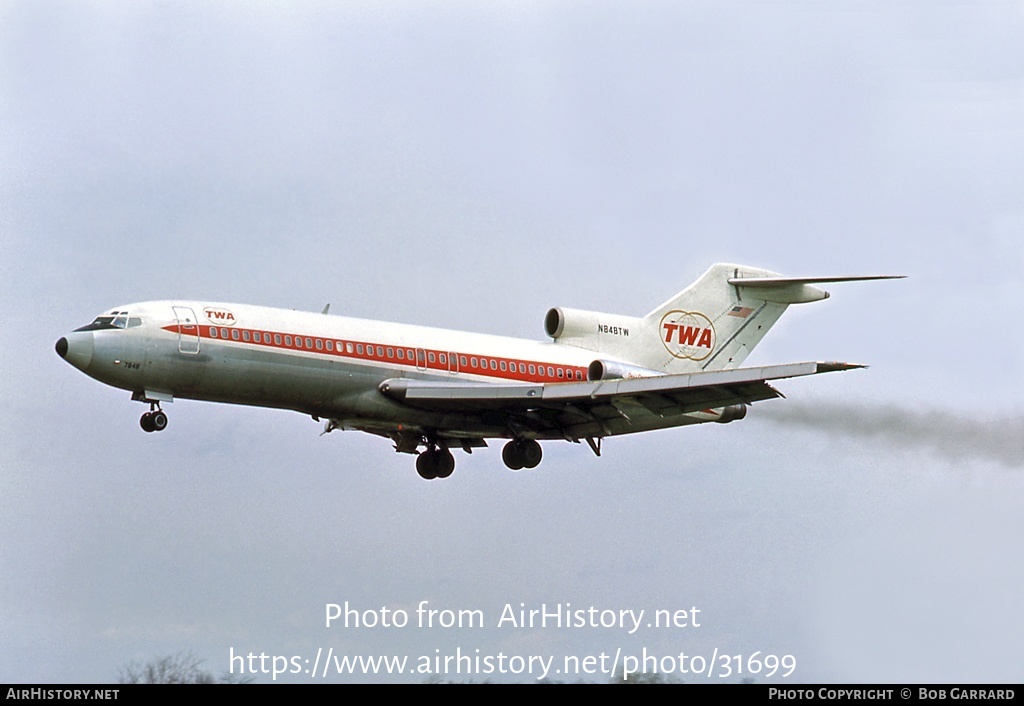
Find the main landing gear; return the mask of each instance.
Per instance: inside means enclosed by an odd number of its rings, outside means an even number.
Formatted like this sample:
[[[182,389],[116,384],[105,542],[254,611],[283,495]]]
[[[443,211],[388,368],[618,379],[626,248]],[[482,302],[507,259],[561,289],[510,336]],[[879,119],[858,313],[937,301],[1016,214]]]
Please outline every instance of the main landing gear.
[[[144,431],[149,432],[162,431],[167,427],[168,423],[167,415],[160,409],[158,402],[151,403],[151,410],[140,417],[140,426]]]
[[[423,479],[430,480],[441,478],[447,478],[452,475],[455,465],[455,459],[443,441],[439,441],[436,434],[431,433],[421,437],[394,437],[396,442],[396,450],[411,453],[420,445],[425,445],[426,449],[419,453],[416,460],[416,470]],[[502,456],[505,465],[514,471],[526,468],[532,469],[541,463],[542,451],[540,444],[535,439],[515,438],[507,443],[503,449]],[[465,443],[464,448],[470,452],[470,445]]]
[[[519,438],[508,442],[503,449],[502,454],[503,461],[508,468],[515,471],[525,468],[531,469],[537,466],[542,458],[542,450],[540,445],[536,440]]]
[[[416,468],[419,475],[423,478],[429,480],[437,478],[447,478],[453,473],[455,465],[455,459],[447,448],[432,445],[418,455],[416,461]]]

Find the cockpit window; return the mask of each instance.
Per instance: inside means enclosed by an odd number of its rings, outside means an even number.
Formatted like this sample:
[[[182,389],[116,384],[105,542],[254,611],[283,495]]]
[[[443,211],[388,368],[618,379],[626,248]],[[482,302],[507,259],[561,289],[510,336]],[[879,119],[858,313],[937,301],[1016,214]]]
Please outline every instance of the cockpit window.
[[[112,323],[114,316],[100,316],[90,324],[76,329],[76,331],[91,331],[109,329],[113,329],[114,327]]]
[[[90,331],[131,328],[143,325],[141,317],[130,317],[127,311],[115,311],[107,315],[99,316],[91,323],[85,326],[76,329],[76,331]]]

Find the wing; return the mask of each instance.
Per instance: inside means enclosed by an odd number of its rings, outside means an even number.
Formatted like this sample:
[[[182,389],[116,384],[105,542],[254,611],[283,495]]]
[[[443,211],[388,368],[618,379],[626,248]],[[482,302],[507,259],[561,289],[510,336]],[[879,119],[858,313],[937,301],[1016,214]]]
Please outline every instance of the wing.
[[[863,367],[859,365],[830,362],[804,362],[790,364],[627,379],[547,384],[494,384],[483,382],[438,382],[403,379],[388,379],[379,386],[381,393],[412,408],[479,417],[482,425],[496,429],[490,436],[520,435],[539,439],[562,438],[573,440],[622,434],[710,421],[725,421],[742,416],[736,409],[724,415],[722,409],[782,396],[767,381]]]

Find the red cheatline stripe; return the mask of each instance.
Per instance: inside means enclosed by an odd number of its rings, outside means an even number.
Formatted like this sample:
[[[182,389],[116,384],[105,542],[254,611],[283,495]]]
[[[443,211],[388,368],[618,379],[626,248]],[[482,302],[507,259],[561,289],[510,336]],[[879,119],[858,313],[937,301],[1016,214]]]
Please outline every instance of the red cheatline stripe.
[[[448,358],[452,352],[441,350],[391,346],[369,342],[311,336],[299,336],[261,329],[247,329],[236,327],[219,327],[204,325],[172,324],[163,327],[163,330],[182,335],[195,336],[198,327],[198,337],[212,341],[295,351],[383,363],[415,369],[425,368],[437,372],[450,372]],[[493,356],[483,356],[454,352],[458,359],[457,372],[501,379],[534,382],[563,382],[586,379],[586,369],[578,366],[556,365],[534,361]],[[416,356],[422,354],[422,364],[418,366]],[[537,372],[530,374],[529,365],[534,365]],[[404,358],[398,358],[398,350],[404,351]],[[506,363],[506,370],[499,369],[502,362]],[[333,350],[327,350],[327,342],[332,344]],[[498,369],[490,369],[491,360]],[[478,361],[476,366],[471,365],[474,358]],[[563,371],[563,377],[558,377],[558,371]],[[259,341],[254,340],[257,333],[260,337]],[[244,340],[247,333],[250,340]]]

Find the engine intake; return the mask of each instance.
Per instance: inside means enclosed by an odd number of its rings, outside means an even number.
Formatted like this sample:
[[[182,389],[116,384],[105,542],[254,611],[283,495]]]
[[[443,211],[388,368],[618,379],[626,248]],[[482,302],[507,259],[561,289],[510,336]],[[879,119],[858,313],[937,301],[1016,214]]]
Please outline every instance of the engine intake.
[[[596,351],[605,352],[610,355],[620,355],[619,351],[626,350],[640,334],[645,325],[643,320],[638,318],[598,312],[558,307],[549,309],[544,318],[544,329],[546,334],[560,343],[581,347]]]

